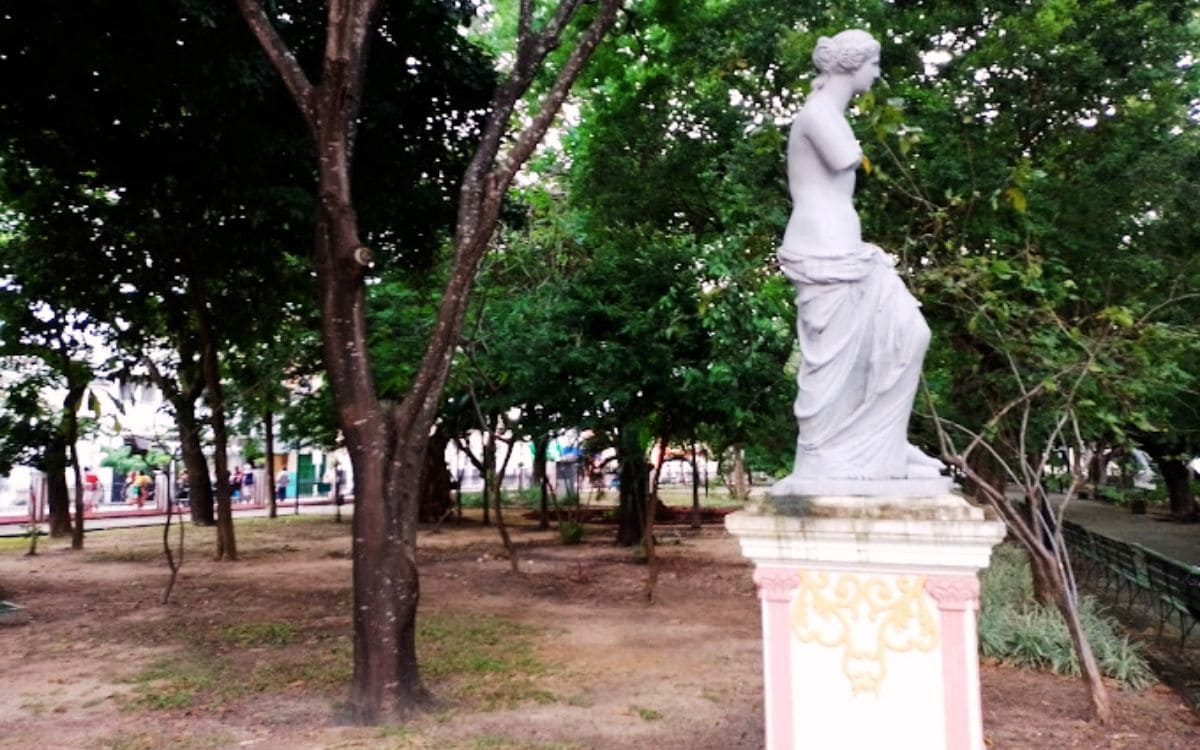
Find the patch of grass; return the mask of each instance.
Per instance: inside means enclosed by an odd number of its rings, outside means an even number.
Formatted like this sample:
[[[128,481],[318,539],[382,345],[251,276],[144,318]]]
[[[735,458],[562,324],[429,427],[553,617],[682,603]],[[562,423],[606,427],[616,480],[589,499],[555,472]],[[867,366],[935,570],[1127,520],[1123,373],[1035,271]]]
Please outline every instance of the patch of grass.
[[[463,750],[582,750],[583,746],[572,743],[568,744],[560,743],[542,743],[517,740],[500,735],[483,735],[473,739],[469,745],[462,746]]]
[[[163,558],[164,554],[161,545],[157,547],[147,547],[127,548],[117,547],[113,549],[92,551],[87,553],[87,561],[92,562],[148,562]]]
[[[191,651],[177,656],[160,658],[133,677],[134,687],[132,702],[126,707],[153,710],[181,709],[191,706],[200,692],[208,690],[219,684],[232,685],[228,677],[228,661],[215,657],[204,659]]]
[[[0,537],[0,553],[17,552],[23,554],[28,551],[30,544],[30,540],[28,536],[16,536],[14,537]]]
[[[721,704],[725,697],[723,693],[717,692],[707,688],[701,691],[700,696],[703,699],[716,704]]]
[[[129,679],[134,685],[133,696],[123,704],[125,709],[172,710],[201,706],[221,706],[260,693],[276,693],[291,689],[304,689],[327,693],[344,690],[352,674],[352,653],[347,641],[339,637],[311,637],[304,644],[297,643],[298,635],[290,624],[278,622],[228,624],[203,628],[186,628],[160,624],[159,634],[180,645],[174,654],[158,659]],[[254,647],[256,652],[242,651]]]
[[[224,733],[205,735],[199,735],[189,732],[185,737],[171,737],[147,733],[129,734],[121,734],[102,739],[96,745],[105,750],[214,750],[234,744],[231,736]]]
[[[631,710],[641,718],[646,721],[655,721],[661,719],[663,716],[660,711],[650,708],[634,706],[630,706]]]
[[[352,656],[349,645],[330,647],[315,647],[278,659],[256,664],[253,670],[244,678],[247,692],[256,693],[278,692],[290,688],[308,688],[327,692],[343,690],[352,677]]]
[[[295,638],[295,634],[290,624],[283,622],[263,622],[259,623],[233,624],[222,627],[218,634],[218,638],[223,644],[238,646],[283,646],[292,642]]]
[[[1048,670],[1058,674],[1079,676],[1079,666],[1068,628],[1057,610],[1041,606],[1034,600],[1031,571],[1025,551],[1013,545],[1000,545],[993,554],[992,564],[981,576],[981,609],[979,617],[979,642],[982,655],[1027,668]],[[1154,676],[1136,644],[1120,633],[1117,621],[1102,614],[1094,596],[1080,595],[1079,602],[1081,622],[1102,673],[1128,688],[1141,689],[1154,682]]]
[[[407,740],[415,736],[415,732],[409,727],[401,725],[386,725],[378,728],[377,736],[381,739],[390,739]]]
[[[155,750],[156,746],[153,738],[146,734],[138,734],[136,735],[121,735],[102,741],[101,747],[107,750]]]
[[[528,701],[547,703],[558,699],[552,692],[538,687],[536,681],[550,670],[533,652],[534,633],[533,628],[498,617],[449,614],[426,614],[418,619],[418,652],[423,676],[429,680],[446,682],[456,698],[473,701],[483,710],[506,708]]]

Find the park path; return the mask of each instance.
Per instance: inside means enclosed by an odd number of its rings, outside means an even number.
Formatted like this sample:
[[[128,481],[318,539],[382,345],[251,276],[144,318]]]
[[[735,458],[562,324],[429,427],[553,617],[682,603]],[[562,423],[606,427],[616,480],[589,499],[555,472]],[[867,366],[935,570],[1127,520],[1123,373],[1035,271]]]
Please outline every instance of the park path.
[[[1200,524],[1174,522],[1163,512],[1157,512],[1152,508],[1148,514],[1134,515],[1128,508],[1094,500],[1074,499],[1067,505],[1065,518],[1095,533],[1129,543],[1135,543],[1178,561],[1200,567]],[[1051,495],[1049,500],[1057,506],[1062,500],[1061,496]]]
[[[138,510],[131,509],[116,511],[109,510],[93,515],[85,515],[84,532],[106,529],[163,525],[166,517],[165,512],[156,510]],[[298,504],[292,498],[278,505],[278,515],[311,514],[333,515],[336,511],[335,505],[326,498],[302,498]],[[18,516],[0,516],[0,537],[26,536],[29,532],[28,519]],[[231,509],[235,518],[250,517],[265,517],[269,514],[266,506],[239,504],[234,503]],[[352,512],[352,498],[345,498],[342,511],[348,519]],[[47,525],[42,522],[41,527],[43,533],[47,532]]]

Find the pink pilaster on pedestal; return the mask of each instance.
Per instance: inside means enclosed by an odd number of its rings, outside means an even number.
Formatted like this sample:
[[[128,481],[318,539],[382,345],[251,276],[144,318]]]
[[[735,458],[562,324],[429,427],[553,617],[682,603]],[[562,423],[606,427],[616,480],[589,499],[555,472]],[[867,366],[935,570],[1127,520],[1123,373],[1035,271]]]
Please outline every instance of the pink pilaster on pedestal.
[[[753,580],[757,584],[762,606],[763,645],[766,727],[766,750],[791,750],[794,746],[793,716],[794,708],[792,695],[790,609],[791,595],[797,584],[798,579],[796,570],[782,567],[760,566],[754,572]]]
[[[980,586],[976,575],[936,575],[926,578],[925,589],[938,604],[942,634],[942,660],[946,726],[947,750],[980,750],[984,747],[981,726],[981,706],[977,650],[977,639],[974,613],[978,607]]]

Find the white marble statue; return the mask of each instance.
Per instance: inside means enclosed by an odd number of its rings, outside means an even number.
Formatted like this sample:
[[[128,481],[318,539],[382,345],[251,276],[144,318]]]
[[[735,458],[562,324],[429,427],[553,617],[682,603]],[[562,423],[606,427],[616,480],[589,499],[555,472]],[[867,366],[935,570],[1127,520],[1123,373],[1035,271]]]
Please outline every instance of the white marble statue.
[[[820,74],[791,128],[788,150],[788,177],[793,209],[778,255],[783,271],[796,287],[797,328],[802,360],[794,409],[799,428],[793,473],[772,487],[772,495],[904,493],[905,480],[937,478],[941,464],[909,444],[906,431],[930,334],[916,302],[895,271],[892,260],[878,246],[864,242],[852,199],[862,152],[843,114],[853,97],[868,90],[880,74],[880,44],[865,31],[849,30],[819,40],[812,58]]]

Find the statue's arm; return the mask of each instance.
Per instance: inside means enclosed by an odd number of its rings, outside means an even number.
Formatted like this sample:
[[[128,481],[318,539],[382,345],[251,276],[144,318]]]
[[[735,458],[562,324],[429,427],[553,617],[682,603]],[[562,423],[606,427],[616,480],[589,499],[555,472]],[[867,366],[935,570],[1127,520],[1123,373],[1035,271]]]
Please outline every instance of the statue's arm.
[[[849,125],[840,113],[821,110],[803,111],[800,124],[802,131],[827,167],[832,172],[840,172],[857,168],[861,162],[862,154],[860,146]]]

